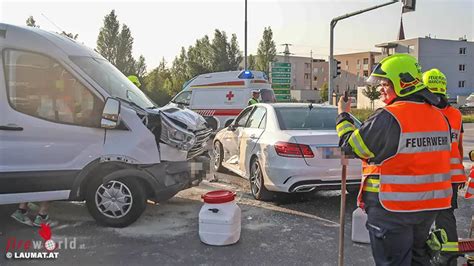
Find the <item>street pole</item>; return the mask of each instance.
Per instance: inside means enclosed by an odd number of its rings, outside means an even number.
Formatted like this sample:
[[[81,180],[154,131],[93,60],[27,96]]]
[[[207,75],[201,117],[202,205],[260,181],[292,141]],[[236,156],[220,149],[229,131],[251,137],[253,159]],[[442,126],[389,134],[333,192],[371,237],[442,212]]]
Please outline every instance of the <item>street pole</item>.
[[[247,70],[247,0],[245,0],[245,30],[244,28],[245,35],[244,33],[245,42],[244,62],[244,70]]]
[[[329,77],[328,82],[328,96],[329,104],[333,105],[332,96],[332,95],[334,91],[334,74],[333,63],[334,57],[333,59],[334,41],[334,29],[338,21],[357,15],[376,9],[393,4],[399,2],[399,0],[394,0],[389,2],[361,10],[346,14],[347,15],[340,16],[335,18],[331,20],[330,25],[330,46],[329,65],[329,69],[328,73]]]

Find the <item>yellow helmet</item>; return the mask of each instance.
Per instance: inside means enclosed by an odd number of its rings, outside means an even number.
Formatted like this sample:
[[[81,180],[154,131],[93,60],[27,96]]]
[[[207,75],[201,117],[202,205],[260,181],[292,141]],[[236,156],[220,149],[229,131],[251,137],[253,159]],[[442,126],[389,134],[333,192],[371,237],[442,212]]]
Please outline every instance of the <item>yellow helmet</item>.
[[[423,83],[427,86],[430,91],[437,94],[441,94],[445,96],[447,96],[447,86],[446,88],[447,83],[446,76],[438,69],[434,68],[424,72],[423,77]]]
[[[374,82],[380,79],[389,79],[392,83],[396,94],[400,97],[404,97],[420,91],[426,88],[422,81],[422,75],[421,68],[417,61],[414,57],[407,54],[394,54],[383,59],[375,68],[368,80],[368,82]]]
[[[141,84],[137,76],[133,75],[129,75],[131,76],[128,76],[128,78],[132,83],[138,87],[142,86],[141,85]]]

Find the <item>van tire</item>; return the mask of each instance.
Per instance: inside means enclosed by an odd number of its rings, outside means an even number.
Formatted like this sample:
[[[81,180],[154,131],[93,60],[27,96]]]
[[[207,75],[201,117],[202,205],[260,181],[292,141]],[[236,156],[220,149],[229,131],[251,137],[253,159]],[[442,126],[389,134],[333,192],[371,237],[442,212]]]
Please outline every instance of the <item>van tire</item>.
[[[95,178],[87,185],[86,196],[86,204],[90,214],[99,224],[112,227],[117,227],[119,228],[128,226],[138,219],[146,208],[146,191],[139,181],[132,176],[124,178],[120,178],[116,180],[112,180],[103,185],[102,178]],[[121,211],[117,211],[115,212],[100,210],[104,208],[105,204],[101,205],[96,203],[96,197],[99,202],[101,199],[100,194],[109,195],[106,188],[113,188],[115,189],[120,188],[118,197],[131,198],[126,201],[132,201],[131,206],[129,206],[125,214],[120,218]],[[113,214],[118,215],[118,218],[112,218]],[[115,198],[114,197],[113,202],[120,204]],[[108,200],[104,196],[102,199]],[[103,179],[107,180],[107,176]],[[110,174],[110,175],[115,174],[115,172]],[[112,195],[115,197],[116,194]]]

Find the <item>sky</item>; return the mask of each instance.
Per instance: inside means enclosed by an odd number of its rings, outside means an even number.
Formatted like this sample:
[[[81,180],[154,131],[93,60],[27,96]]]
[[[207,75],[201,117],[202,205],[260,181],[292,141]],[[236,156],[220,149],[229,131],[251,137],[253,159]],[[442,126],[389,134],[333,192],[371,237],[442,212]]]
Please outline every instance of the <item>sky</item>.
[[[145,57],[148,70],[154,69],[164,57],[170,67],[175,56],[179,54],[181,47],[187,48],[205,35],[212,37],[215,29],[224,30],[230,38],[234,32],[237,36],[240,48],[244,52],[244,0],[173,0],[159,0],[117,1],[105,0],[95,1],[89,0],[79,1],[75,0],[47,1],[0,0],[0,22],[19,25],[24,25],[27,18],[33,15],[37,25],[46,30],[71,32],[79,35],[78,40],[91,48],[95,48],[98,34],[105,16],[114,8],[119,22],[128,25],[134,38],[133,53],[136,58],[141,54]],[[280,44],[291,43],[290,52],[299,56],[310,56],[311,52],[314,58],[327,59],[329,52],[329,24],[332,18],[389,1],[387,0],[248,0],[248,54],[256,54],[265,27],[271,27],[278,52],[283,52],[284,47]],[[416,12],[402,14],[406,39],[429,36],[443,39],[457,39],[464,35],[472,42],[474,38],[474,0],[417,0]],[[335,28],[335,54],[379,50],[373,45],[395,40],[399,30],[401,3],[391,5],[340,21]]]

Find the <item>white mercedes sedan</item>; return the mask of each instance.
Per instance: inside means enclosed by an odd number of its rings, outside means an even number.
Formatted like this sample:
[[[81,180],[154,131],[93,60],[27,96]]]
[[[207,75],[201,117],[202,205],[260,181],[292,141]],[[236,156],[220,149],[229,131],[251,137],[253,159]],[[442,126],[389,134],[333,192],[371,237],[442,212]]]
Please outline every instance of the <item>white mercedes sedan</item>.
[[[230,126],[219,131],[216,135],[213,142],[214,158],[214,169],[219,172],[225,168],[249,180],[252,195],[259,200],[271,200],[275,191],[289,193],[308,192],[318,189],[340,189],[342,169],[338,144],[339,139],[335,130],[337,113],[337,108],[325,105],[296,103],[277,103],[273,104],[255,104],[244,109]],[[347,171],[347,178],[348,190],[357,190],[361,179],[361,162],[357,159],[349,159]]]

